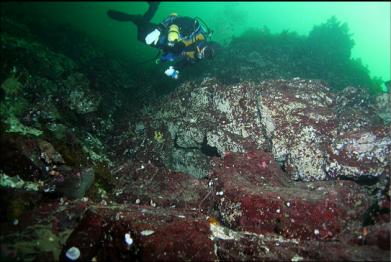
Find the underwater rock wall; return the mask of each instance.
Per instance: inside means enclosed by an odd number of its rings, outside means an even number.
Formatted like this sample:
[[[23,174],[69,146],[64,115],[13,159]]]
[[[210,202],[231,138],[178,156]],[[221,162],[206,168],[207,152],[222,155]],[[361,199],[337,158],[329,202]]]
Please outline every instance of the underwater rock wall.
[[[71,198],[80,198],[86,195],[88,190],[94,187],[97,170],[108,168],[111,164],[104,142],[108,133],[114,129],[113,118],[116,111],[119,107],[115,88],[110,89],[110,96],[103,92],[79,60],[74,60],[67,55],[58,48],[54,48],[46,39],[36,34],[38,28],[18,22],[7,16],[1,16],[1,23],[2,29],[0,34],[2,65],[0,72],[1,92],[2,96],[0,101],[1,121],[0,125],[1,135],[2,154],[0,159],[2,186],[8,185],[33,183],[35,191],[65,196]],[[99,80],[100,85],[108,86],[113,81],[107,79]],[[86,41],[76,43],[74,48],[82,46]],[[56,25],[50,25],[44,28],[51,31]],[[121,66],[111,70],[120,73]],[[70,38],[62,40],[68,43],[74,39]],[[99,51],[90,50],[92,54],[99,54]],[[105,104],[110,104],[109,109]]]
[[[322,81],[308,80],[296,78],[289,80],[273,80],[256,83],[252,82],[244,82],[234,85],[224,85],[213,79],[206,79],[201,82],[186,82],[147,113],[152,130],[158,130],[164,134],[163,146],[157,151],[166,166],[174,170],[191,174],[196,177],[206,177],[209,169],[208,158],[223,156],[227,152],[245,152],[260,149],[271,153],[289,175],[296,180],[308,181],[334,179],[338,177],[355,178],[362,176],[384,176],[389,172],[390,164],[389,156],[391,145],[388,126],[384,125],[371,104],[365,103],[352,107],[342,103],[344,95],[332,93]],[[349,116],[341,117],[349,110]],[[350,95],[347,99],[354,100],[354,96]],[[142,114],[139,119],[147,118]]]
[[[391,92],[389,92],[380,95],[376,97],[376,102],[379,113],[378,112],[379,115],[384,121],[387,124],[391,123]]]

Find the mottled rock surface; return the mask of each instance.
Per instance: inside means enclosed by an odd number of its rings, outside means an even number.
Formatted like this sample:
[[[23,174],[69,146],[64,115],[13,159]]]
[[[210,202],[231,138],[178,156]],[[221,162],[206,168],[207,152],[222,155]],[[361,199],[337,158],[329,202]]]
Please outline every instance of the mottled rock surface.
[[[389,135],[390,127],[382,125],[380,118],[371,118],[374,111],[356,104],[355,113],[365,109],[372,112],[351,118],[339,117],[342,108],[346,107],[346,94],[337,95],[330,92],[327,86],[321,81],[298,79],[265,81],[257,83],[245,82],[235,85],[225,85],[213,79],[207,79],[198,84],[194,82],[188,82],[179,87],[177,91],[166,98],[158,105],[141,115],[140,119],[151,119],[150,125],[151,131],[160,130],[166,139],[161,143],[165,146],[156,147],[156,152],[163,160],[165,165],[174,170],[191,174],[196,177],[205,177],[209,168],[209,159],[220,156],[227,152],[244,152],[260,149],[272,153],[274,157],[289,175],[296,180],[313,181],[341,177],[379,176],[387,174],[390,169],[390,160],[386,157],[390,154],[391,142]],[[149,134],[142,134],[139,139],[143,139]],[[354,95],[354,91],[347,94]]]
[[[360,220],[364,213],[369,207],[369,200],[359,186],[350,181],[333,181],[308,183],[289,181],[269,154],[259,151],[260,152],[236,153],[231,154],[222,161],[217,162],[211,179],[215,181],[215,190],[223,193],[217,200],[222,222],[231,228],[262,234],[269,234],[276,233],[288,239],[299,239],[303,240],[318,239],[331,239],[336,240],[339,234],[351,227],[360,227]]]

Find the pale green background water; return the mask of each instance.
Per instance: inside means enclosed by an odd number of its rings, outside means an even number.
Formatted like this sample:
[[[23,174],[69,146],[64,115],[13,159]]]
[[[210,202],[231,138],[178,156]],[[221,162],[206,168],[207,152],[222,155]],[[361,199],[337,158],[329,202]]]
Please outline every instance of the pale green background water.
[[[247,28],[252,27],[258,28],[266,26],[270,29],[272,33],[277,33],[283,30],[295,31],[302,35],[307,35],[314,25],[318,25],[325,22],[330,17],[335,15],[340,22],[347,22],[356,44],[352,51],[352,57],[362,59],[363,64],[368,66],[371,76],[381,77],[385,81],[391,79],[390,50],[390,19],[391,6],[390,2],[162,2],[158,11],[152,21],[157,23],[163,19],[172,12],[187,16],[200,16],[215,32],[213,39],[225,44],[233,35],[238,35]],[[106,15],[106,11],[110,8],[134,14],[143,14],[147,8],[147,2],[37,2],[17,4],[19,10],[23,10],[29,15],[42,15],[60,22],[69,22],[85,32],[117,53],[139,61],[144,61],[154,55],[157,51],[136,41],[136,27],[130,23],[123,23],[110,20]]]

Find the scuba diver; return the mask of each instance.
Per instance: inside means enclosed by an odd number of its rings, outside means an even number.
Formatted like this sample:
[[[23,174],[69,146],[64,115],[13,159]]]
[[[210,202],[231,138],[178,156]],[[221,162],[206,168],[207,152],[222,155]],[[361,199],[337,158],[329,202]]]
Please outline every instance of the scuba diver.
[[[167,18],[158,24],[155,24],[150,21],[158,9],[160,2],[148,2],[149,6],[148,10],[142,15],[131,15],[123,12],[112,10],[108,10],[107,15],[114,20],[123,22],[128,21],[133,22],[137,27],[137,39],[141,42],[158,49],[164,52],[160,58],[155,60],[156,63],[165,62],[175,62],[173,67],[172,64],[165,72],[166,75],[178,80],[179,69],[189,64],[193,64],[205,59],[214,59],[215,51],[211,43],[208,41],[213,32],[206,26],[201,19],[182,16],[179,16],[175,13],[170,14]]]

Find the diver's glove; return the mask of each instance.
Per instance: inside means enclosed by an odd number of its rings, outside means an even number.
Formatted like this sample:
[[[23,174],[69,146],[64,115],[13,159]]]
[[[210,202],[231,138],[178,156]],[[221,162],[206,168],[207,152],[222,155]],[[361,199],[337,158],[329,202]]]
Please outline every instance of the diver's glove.
[[[179,71],[174,69],[173,65],[172,67],[171,65],[165,72],[166,75],[171,77],[175,79],[179,79],[178,78]]]
[[[160,31],[157,29],[155,29],[155,30],[148,34],[145,38],[145,43],[149,45],[153,43],[155,46],[157,42],[158,42],[160,34]]]

